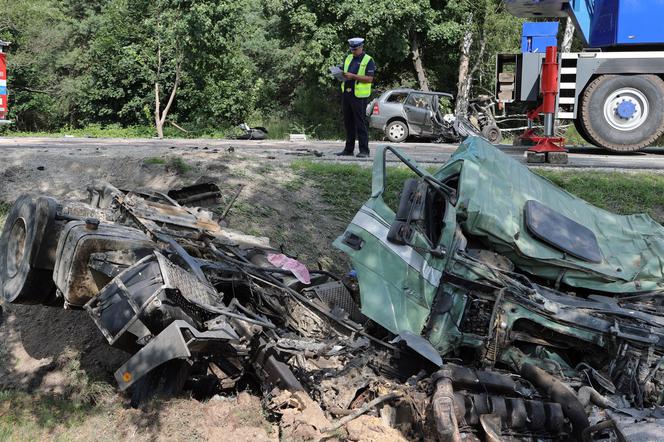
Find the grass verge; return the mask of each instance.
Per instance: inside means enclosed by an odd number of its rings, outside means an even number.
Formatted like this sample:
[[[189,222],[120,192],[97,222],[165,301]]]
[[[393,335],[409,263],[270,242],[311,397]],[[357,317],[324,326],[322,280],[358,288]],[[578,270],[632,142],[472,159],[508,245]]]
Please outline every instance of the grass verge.
[[[171,157],[166,165],[167,169],[173,170],[180,175],[184,175],[192,170],[192,166],[179,157]]]
[[[340,219],[350,221],[359,208],[371,196],[371,189],[372,169],[356,165],[331,164],[303,160],[293,162],[291,166],[295,172],[311,182],[320,190],[323,201],[332,206],[334,215]],[[400,191],[404,181],[408,178],[416,176],[411,170],[405,167],[387,167],[385,201],[391,207],[395,207],[398,201]]]
[[[151,165],[155,164],[162,165],[166,164],[166,159],[165,159],[161,157],[150,157],[143,160],[144,165],[145,164]]]
[[[664,225],[664,174],[579,171],[560,171],[536,170],[537,173],[547,178],[562,188],[594,205],[618,214],[647,213],[659,223]],[[334,208],[334,212],[341,218],[349,221],[361,205],[370,197],[371,187],[371,169],[355,165],[319,163],[308,161],[299,161],[292,164],[293,170],[312,182],[321,192],[322,199]],[[408,169],[399,167],[387,167],[388,182],[386,196],[386,201],[391,207],[395,207],[404,180],[414,175]]]
[[[143,164],[148,165],[164,165],[166,169],[174,172],[180,175],[184,175],[188,173],[193,170],[193,166],[188,163],[180,157],[170,156],[172,157],[150,157],[143,160]]]
[[[33,395],[21,392],[9,390],[0,390],[0,440],[6,441],[58,439],[65,440],[71,440],[76,434],[76,428],[92,415],[97,415],[106,411],[103,405],[81,405],[67,398],[51,395]]]
[[[547,178],[562,188],[598,207],[620,214],[647,213],[659,223],[664,225],[664,174],[650,173],[597,172],[593,171],[560,171],[538,170],[537,173]]]

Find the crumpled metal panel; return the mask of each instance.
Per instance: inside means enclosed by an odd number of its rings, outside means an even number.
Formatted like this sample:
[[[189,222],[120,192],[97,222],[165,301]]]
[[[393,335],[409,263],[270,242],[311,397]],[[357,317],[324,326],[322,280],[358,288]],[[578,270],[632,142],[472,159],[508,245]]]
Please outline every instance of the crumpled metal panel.
[[[546,179],[534,173],[526,167],[481,138],[468,138],[451,157],[451,161],[434,175],[439,178],[452,174],[447,170],[458,169],[457,161],[463,162],[458,193],[457,211],[465,233],[482,238],[499,253],[508,257],[522,270],[553,281],[560,278],[562,282],[571,286],[616,293],[634,292],[664,289],[664,228],[646,214],[620,216],[596,207],[561,189]],[[569,255],[537,239],[528,232],[525,223],[524,208],[528,200],[534,200],[588,228],[596,235],[603,259],[600,263],[587,262]]]

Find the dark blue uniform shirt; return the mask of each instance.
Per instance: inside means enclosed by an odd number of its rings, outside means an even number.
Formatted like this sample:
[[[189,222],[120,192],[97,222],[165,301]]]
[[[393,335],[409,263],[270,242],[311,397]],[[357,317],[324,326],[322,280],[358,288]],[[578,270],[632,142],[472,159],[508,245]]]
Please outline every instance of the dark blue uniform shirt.
[[[361,55],[353,57],[349,65],[348,72],[352,73],[357,74],[359,70],[361,61],[365,54],[363,52]],[[375,64],[373,58],[368,62],[365,72],[365,76],[375,76]],[[355,80],[346,80],[344,83],[344,91],[348,91],[350,88],[350,92],[354,92]]]

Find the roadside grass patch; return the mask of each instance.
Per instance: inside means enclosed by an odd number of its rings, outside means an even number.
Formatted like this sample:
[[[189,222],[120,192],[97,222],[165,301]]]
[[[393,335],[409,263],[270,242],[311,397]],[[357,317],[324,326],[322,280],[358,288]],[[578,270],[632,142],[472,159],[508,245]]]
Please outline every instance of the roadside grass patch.
[[[287,191],[292,192],[296,192],[304,188],[306,184],[306,182],[304,178],[300,176],[299,176],[294,179],[289,181],[284,184],[284,187]]]
[[[17,131],[10,128],[0,129],[0,135],[10,137],[50,137],[54,138],[61,137],[106,138],[151,138],[155,137],[156,133],[154,126],[148,125],[136,125],[124,127],[119,124],[102,125],[100,124],[93,124],[80,128],[68,128],[66,127],[52,131]],[[224,128],[210,127],[197,128],[193,127],[185,128],[188,132],[184,132],[170,125],[164,126],[164,138],[225,138],[233,132],[233,128],[223,127]]]
[[[33,395],[11,390],[0,390],[0,440],[41,440],[52,437],[56,434],[79,426],[91,415],[104,413],[104,407],[77,403],[68,398],[55,395]],[[62,439],[70,439],[66,437]]]
[[[166,165],[167,169],[174,171],[179,174],[182,175],[186,174],[194,168],[180,157],[171,157],[168,161]]]
[[[537,169],[536,173],[550,180],[560,187],[596,206],[618,214],[647,213],[660,224],[664,224],[664,174],[640,172],[634,173],[590,171],[556,171]],[[370,197],[372,169],[357,165],[333,164],[301,160],[292,163],[292,169],[320,190],[323,201],[332,207],[334,215],[345,221],[350,221],[361,205]],[[396,207],[403,182],[414,175],[407,167],[386,167],[387,187],[385,197],[386,203],[391,207]]]
[[[156,164],[161,165],[166,164],[166,160],[164,158],[160,157],[150,157],[143,160],[143,163],[148,165],[152,165]]]
[[[149,157],[144,159],[143,162],[144,165],[161,165],[165,166],[166,170],[176,173],[180,175],[184,175],[192,171],[194,167],[181,158],[176,156],[171,156],[169,157]]]
[[[664,174],[640,172],[636,173],[585,171],[553,171],[540,169],[535,172],[550,180],[565,190],[579,197],[596,206],[618,214],[647,213],[660,224],[664,224]]]
[[[371,195],[371,189],[372,169],[358,165],[332,164],[303,160],[292,162],[292,169],[310,182],[321,191],[322,200],[333,208],[333,215],[341,220],[350,221],[356,212]],[[397,207],[400,191],[405,180],[416,175],[406,167],[386,167],[386,190],[384,196],[386,203],[391,207]]]

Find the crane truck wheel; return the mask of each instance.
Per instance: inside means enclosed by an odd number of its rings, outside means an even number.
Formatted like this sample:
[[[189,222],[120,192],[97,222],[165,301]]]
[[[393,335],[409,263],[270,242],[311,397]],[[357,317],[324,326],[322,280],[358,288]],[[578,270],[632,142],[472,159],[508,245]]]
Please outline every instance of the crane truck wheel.
[[[590,138],[585,129],[580,119],[579,120],[578,118],[573,120],[574,126],[576,130],[580,137],[592,144],[595,144],[595,142],[590,140]],[[579,111],[580,115],[582,112],[580,109]]]
[[[580,115],[581,134],[587,141],[612,151],[627,152],[639,150],[655,142],[664,132],[664,81],[655,75],[603,75],[594,80],[585,90],[581,104]]]
[[[50,254],[45,245],[52,242],[46,240],[54,226],[57,207],[57,201],[46,197],[34,198],[28,195],[22,195],[16,201],[8,214],[0,240],[0,293],[3,299],[7,302],[19,304],[52,304],[56,299],[55,293],[56,289],[52,276],[53,268],[49,258]]]

